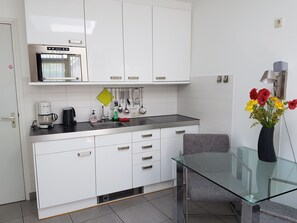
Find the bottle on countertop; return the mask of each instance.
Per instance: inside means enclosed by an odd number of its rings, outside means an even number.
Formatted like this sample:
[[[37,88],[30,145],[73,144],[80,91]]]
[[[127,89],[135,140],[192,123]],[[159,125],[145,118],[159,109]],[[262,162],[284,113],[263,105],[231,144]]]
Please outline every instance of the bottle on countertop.
[[[98,119],[95,113],[95,110],[93,110],[91,115],[90,116],[89,120],[91,123],[95,123],[99,120]]]

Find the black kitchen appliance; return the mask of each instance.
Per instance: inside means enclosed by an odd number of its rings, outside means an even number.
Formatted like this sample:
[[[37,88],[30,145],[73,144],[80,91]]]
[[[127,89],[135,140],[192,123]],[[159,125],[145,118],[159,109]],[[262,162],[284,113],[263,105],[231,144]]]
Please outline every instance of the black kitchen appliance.
[[[75,117],[76,117],[75,109],[72,107],[67,107],[69,108],[64,108],[63,111],[63,125],[66,126],[72,126],[76,125]]]

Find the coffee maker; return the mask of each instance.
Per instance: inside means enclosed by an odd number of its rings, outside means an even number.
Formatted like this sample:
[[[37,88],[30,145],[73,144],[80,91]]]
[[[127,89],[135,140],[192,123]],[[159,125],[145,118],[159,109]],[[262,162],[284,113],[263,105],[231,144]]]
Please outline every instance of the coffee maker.
[[[51,103],[46,101],[41,101],[43,102],[37,102],[36,105],[36,115],[37,127],[42,128],[51,128],[53,127],[53,123],[58,119],[58,115],[54,113],[51,112]]]

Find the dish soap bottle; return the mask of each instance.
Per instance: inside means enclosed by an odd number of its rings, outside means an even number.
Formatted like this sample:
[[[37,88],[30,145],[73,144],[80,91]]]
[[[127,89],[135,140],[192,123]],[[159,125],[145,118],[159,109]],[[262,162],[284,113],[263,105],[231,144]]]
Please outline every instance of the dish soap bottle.
[[[118,112],[116,108],[114,108],[114,111],[112,120],[114,121],[118,121],[119,120],[118,116]]]
[[[95,110],[93,110],[91,115],[90,116],[89,121],[92,123],[96,123],[98,121],[97,117],[95,113]]]

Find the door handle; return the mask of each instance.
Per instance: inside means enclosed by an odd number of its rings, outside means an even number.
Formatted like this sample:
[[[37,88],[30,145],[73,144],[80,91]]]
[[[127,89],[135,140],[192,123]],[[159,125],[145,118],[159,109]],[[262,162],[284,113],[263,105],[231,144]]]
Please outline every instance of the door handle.
[[[7,116],[1,117],[1,120],[7,120],[11,121],[12,128],[16,128],[15,113],[13,112],[9,115],[11,116]]]

